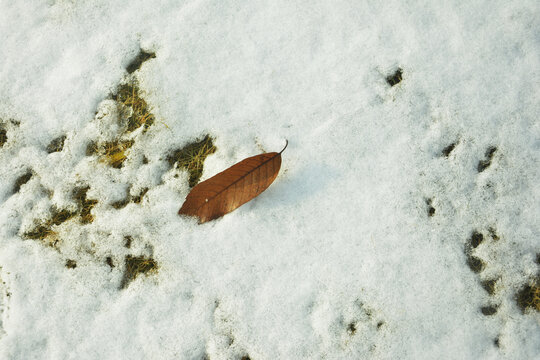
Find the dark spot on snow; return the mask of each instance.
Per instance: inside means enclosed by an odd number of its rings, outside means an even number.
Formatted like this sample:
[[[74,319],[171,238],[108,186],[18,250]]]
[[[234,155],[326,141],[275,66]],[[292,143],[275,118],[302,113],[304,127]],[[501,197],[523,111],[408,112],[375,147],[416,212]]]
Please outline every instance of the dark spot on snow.
[[[540,264],[540,253],[537,253],[536,256],[536,262],[539,266]]]
[[[487,280],[481,281],[481,285],[484,289],[489,295],[494,295],[495,291],[495,287],[497,280],[498,279],[491,279]]]
[[[215,152],[216,148],[213,143],[213,139],[207,134],[203,139],[196,141],[176,150],[171,155],[167,156],[167,160],[170,166],[176,165],[177,167],[186,169],[189,173],[189,186],[194,187],[199,181],[199,180],[202,175],[204,166],[204,162],[207,156]]]
[[[391,86],[395,86],[397,84],[402,81],[402,77],[403,71],[401,68],[399,68],[392,74],[387,76],[386,79],[387,83]]]
[[[69,269],[73,269],[77,267],[77,265],[75,261],[70,259],[68,259],[65,264],[65,267]]]
[[[498,335],[494,340],[493,342],[495,347],[500,348],[500,339]]]
[[[483,261],[477,257],[474,256],[469,254],[467,257],[467,264],[471,270],[475,273],[479,273],[484,270],[485,265]]]
[[[143,188],[138,195],[133,197],[132,201],[137,204],[141,204],[140,203],[143,197],[149,190],[149,188]]]
[[[483,315],[488,316],[495,315],[498,309],[498,306],[494,305],[487,305],[489,306],[485,306],[481,307],[481,311]]]
[[[478,172],[482,172],[490,166],[493,156],[497,149],[497,148],[492,146],[487,149],[485,153],[485,159],[480,161],[479,162],[477,168]]]
[[[473,248],[477,248],[483,241],[483,234],[480,233],[475,230],[472,234],[470,240],[470,244],[472,247]]]
[[[436,210],[435,209],[432,205],[432,199],[430,198],[426,200],[427,210],[428,216],[430,217],[434,216]]]
[[[56,232],[52,230],[52,226],[59,225],[77,215],[77,212],[65,209],[58,209],[54,206],[50,208],[51,216],[46,220],[39,223],[36,227],[29,231],[23,234],[23,236],[30,239],[39,240],[44,240]],[[49,241],[49,245],[54,246],[58,241],[53,239],[52,241]]]
[[[495,241],[499,240],[499,236],[497,235],[496,230],[492,227],[491,226],[488,230],[489,233],[492,239]]]
[[[72,211],[65,209],[58,209],[54,207],[52,207],[51,212],[52,215],[50,220],[49,220],[47,224],[50,225],[59,225],[77,215],[77,211]]]
[[[94,199],[87,199],[87,193],[90,188],[88,185],[84,187],[79,187],[74,189],[73,194],[73,199],[76,201],[79,208],[79,214],[81,218],[81,223],[86,224],[90,223],[95,219],[91,213],[92,208],[99,202]]]
[[[356,331],[357,330],[356,325],[354,322],[350,322],[352,323],[349,323],[347,327],[347,331],[350,335],[354,335]]]
[[[125,207],[129,203],[129,199],[128,198],[124,198],[124,199],[111,203],[111,206],[117,210]]]
[[[148,60],[156,57],[155,53],[151,52],[147,52],[141,49],[140,50],[138,54],[135,59],[132,60],[126,68],[127,72],[130,74],[134,72],[140,68],[144,62]]]
[[[116,201],[112,203],[111,204],[112,207],[118,210],[119,209],[124,208],[130,201],[131,197],[129,193],[129,190],[127,190],[125,195],[124,198],[118,201]]]
[[[40,224],[31,230],[27,232],[22,235],[26,238],[36,240],[42,240],[51,235],[54,233],[51,229],[51,227],[46,224]]]
[[[383,321],[379,321],[377,324],[377,329],[380,329],[384,324],[384,322]]]
[[[453,143],[449,145],[442,150],[442,155],[446,157],[448,157],[454,149],[456,145],[456,143]]]
[[[241,357],[241,360],[250,360],[252,359],[248,356],[250,355],[245,355]]]
[[[107,256],[109,257],[106,257],[105,261],[108,266],[112,268],[114,268],[114,264],[111,256]]]
[[[520,289],[516,295],[516,301],[518,306],[524,314],[527,308],[531,308],[535,310],[540,312],[540,276],[531,284],[526,284]]]
[[[33,174],[32,173],[29,169],[27,172],[17,178],[14,185],[13,189],[13,193],[16,193],[20,191],[21,186],[27,183],[31,178]]]
[[[143,155],[142,162],[144,164],[148,164],[149,162],[148,158],[147,157]]]
[[[95,155],[99,152],[99,148],[97,143],[95,141],[91,141],[87,144],[86,151],[86,156],[90,156]]]
[[[127,124],[127,132],[132,132],[143,126],[143,132],[146,132],[149,127],[154,123],[155,117],[150,111],[150,109],[146,101],[141,97],[138,83],[134,79],[132,81],[126,84],[121,84],[118,88],[116,94],[112,95],[112,99],[116,101],[120,104],[132,110],[128,112],[129,116],[126,120]]]
[[[148,274],[146,273],[157,271],[158,266],[156,261],[152,258],[148,258],[141,255],[136,257],[129,255],[125,256],[125,269],[123,277],[120,285],[120,289],[126,288],[130,282],[136,279],[139,274]]]
[[[51,153],[63,151],[62,150],[64,146],[64,143],[66,139],[66,135],[62,135],[62,136],[56,138],[52,140],[49,144],[46,149],[49,154]]]
[[[129,249],[131,247],[132,241],[133,240],[131,236],[125,236],[124,239],[124,247],[128,248]]]
[[[8,138],[7,137],[7,130],[3,128],[2,124],[0,124],[0,149],[6,143]]]

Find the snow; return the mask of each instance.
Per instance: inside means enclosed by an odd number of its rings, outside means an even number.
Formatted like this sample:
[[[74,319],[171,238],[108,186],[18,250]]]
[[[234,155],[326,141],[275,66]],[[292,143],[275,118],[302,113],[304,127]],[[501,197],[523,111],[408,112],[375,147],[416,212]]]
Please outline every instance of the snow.
[[[537,277],[540,229],[539,8],[537,1],[370,2],[366,1],[129,1],[4,1],[0,5],[0,125],[7,130],[7,141],[0,149],[0,353],[1,359],[173,359],[351,359],[364,358],[387,359],[523,359],[540,357],[540,314],[531,309],[522,314],[514,298],[520,287]],[[280,150],[288,140],[279,177],[263,194],[225,217],[202,225],[176,214],[188,192],[188,173],[169,168],[167,154],[207,134],[214,137],[217,151],[205,161],[203,181],[248,156]],[[121,170],[85,154],[88,141],[111,141],[123,130],[114,123],[117,110],[109,95],[128,78],[125,68],[141,49],[157,53],[134,74],[156,120],[145,134],[139,129],[128,136],[135,141]],[[56,227],[60,241],[55,248],[24,236],[39,219],[48,219],[51,207],[75,209],[72,190],[89,184],[88,197],[99,201],[92,210],[94,221],[86,225],[73,218]],[[120,290],[126,255],[153,257],[159,270],[140,276]],[[472,253],[485,262],[484,270],[475,274],[467,265],[466,245],[474,229],[482,233],[485,239]],[[118,210],[110,205],[129,194],[135,197],[145,188],[149,189],[140,204],[131,203]],[[60,135],[67,135],[63,151],[48,154],[45,146]],[[490,167],[479,173],[477,166],[490,146],[496,147]],[[14,194],[14,182],[30,168],[35,175]],[[384,78],[403,68],[403,80],[391,88]],[[496,293],[490,297],[479,282],[496,278]],[[498,304],[497,314],[485,317],[479,308]],[[447,157],[441,151],[453,142],[457,145]],[[74,270],[64,266],[68,259],[77,261]],[[134,238],[131,247],[125,247],[125,236]],[[428,217],[428,199],[436,211]],[[105,262],[111,256],[113,269]]]

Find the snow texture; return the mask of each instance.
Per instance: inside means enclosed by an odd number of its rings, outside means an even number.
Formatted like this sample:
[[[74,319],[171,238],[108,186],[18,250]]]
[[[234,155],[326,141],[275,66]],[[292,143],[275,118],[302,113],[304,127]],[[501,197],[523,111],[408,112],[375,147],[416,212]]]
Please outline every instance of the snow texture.
[[[7,138],[0,151],[0,359],[430,359],[531,359],[540,357],[540,314],[530,309],[522,313],[515,300],[517,290],[537,277],[540,230],[540,7],[537,1],[289,1],[235,1],[231,0],[133,1],[20,0],[0,2],[0,128]],[[176,214],[189,190],[187,172],[169,167],[167,154],[208,134],[215,138],[216,152],[205,161],[203,180],[250,155],[280,150],[289,141],[279,178],[262,195],[221,219],[204,224]],[[121,169],[112,167],[85,152],[89,141],[109,141],[122,132],[112,96],[119,85],[135,77],[156,119],[146,132],[140,128],[129,135],[134,142]],[[24,236],[53,209],[77,209],[71,193],[80,186],[89,186],[87,197],[98,201],[91,210],[94,221],[82,224],[76,217],[57,225],[54,246]],[[120,289],[127,255],[153,257],[159,266]],[[157,54],[130,76],[125,70],[141,49]],[[149,189],[140,202],[116,209],[111,204]],[[65,134],[63,151],[48,153],[47,144]],[[468,244],[474,231],[483,234],[483,241],[473,250]],[[493,296],[482,288],[481,281],[497,279]],[[468,265],[473,256],[484,264],[475,274]],[[401,81],[391,87],[387,79],[402,68]],[[30,179],[15,190],[16,180],[30,171]],[[492,304],[497,313],[487,316],[479,309]],[[65,267],[71,259],[77,267]]]

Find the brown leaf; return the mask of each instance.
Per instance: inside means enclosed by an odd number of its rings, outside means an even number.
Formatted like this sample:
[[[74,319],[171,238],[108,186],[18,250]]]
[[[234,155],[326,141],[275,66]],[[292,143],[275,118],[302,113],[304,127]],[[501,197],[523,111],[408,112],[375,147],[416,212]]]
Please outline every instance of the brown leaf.
[[[198,217],[201,223],[216,219],[234,210],[262,193],[277,177],[281,164],[281,154],[287,146],[286,144],[284,149],[279,152],[266,153],[247,158],[225,170],[195,186],[188,195],[178,214]]]

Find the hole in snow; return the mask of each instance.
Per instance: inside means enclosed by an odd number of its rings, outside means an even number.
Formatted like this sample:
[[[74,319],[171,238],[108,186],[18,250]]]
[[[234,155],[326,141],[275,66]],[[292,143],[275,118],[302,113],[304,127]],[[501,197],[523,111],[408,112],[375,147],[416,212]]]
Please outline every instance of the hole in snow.
[[[140,50],[137,56],[130,62],[126,68],[127,72],[130,74],[136,71],[141,67],[144,62],[148,60],[156,57],[155,53],[151,52],[146,52],[145,50],[141,49]]]
[[[481,311],[483,315],[488,316],[490,316],[496,314],[498,307],[499,306],[493,305],[488,305],[490,306],[485,306],[481,307]]]
[[[477,248],[483,241],[483,234],[480,233],[475,230],[472,234],[470,240],[470,244],[472,247],[473,248]]]
[[[492,146],[487,149],[485,153],[485,159],[480,161],[479,162],[477,168],[478,172],[482,172],[490,166],[493,156],[497,149],[497,148]]]
[[[111,256],[107,256],[105,261],[108,266],[112,268],[114,268],[115,267]]]
[[[468,255],[467,260],[467,264],[471,270],[475,273],[479,273],[484,270],[485,264],[480,258],[479,258],[472,255]]]
[[[491,226],[488,230],[489,233],[492,239],[495,241],[499,240],[499,236],[497,235],[496,230],[492,227]]]
[[[446,157],[448,157],[454,149],[456,145],[456,143],[453,143],[445,147],[442,151],[442,155]]]
[[[27,183],[31,178],[33,174],[32,173],[29,169],[27,172],[17,178],[14,185],[13,189],[13,193],[16,193],[20,191],[21,186]]]
[[[399,68],[392,74],[387,76],[386,79],[387,83],[391,86],[395,86],[396,85],[402,81],[402,76],[403,72],[401,68]]]
[[[491,279],[487,280],[481,281],[481,285],[484,289],[489,295],[494,295],[495,291],[495,287],[497,280],[498,279]]]
[[[51,153],[58,152],[62,151],[66,138],[65,134],[61,136],[56,138],[52,140],[49,144],[46,149],[49,154]]]
[[[431,217],[435,215],[435,213],[436,209],[432,206],[432,199],[430,198],[428,199],[426,199],[426,204],[428,208],[427,211],[429,217]]]
[[[6,143],[8,138],[7,137],[7,130],[5,129],[4,128],[2,124],[0,122],[0,148]]]

